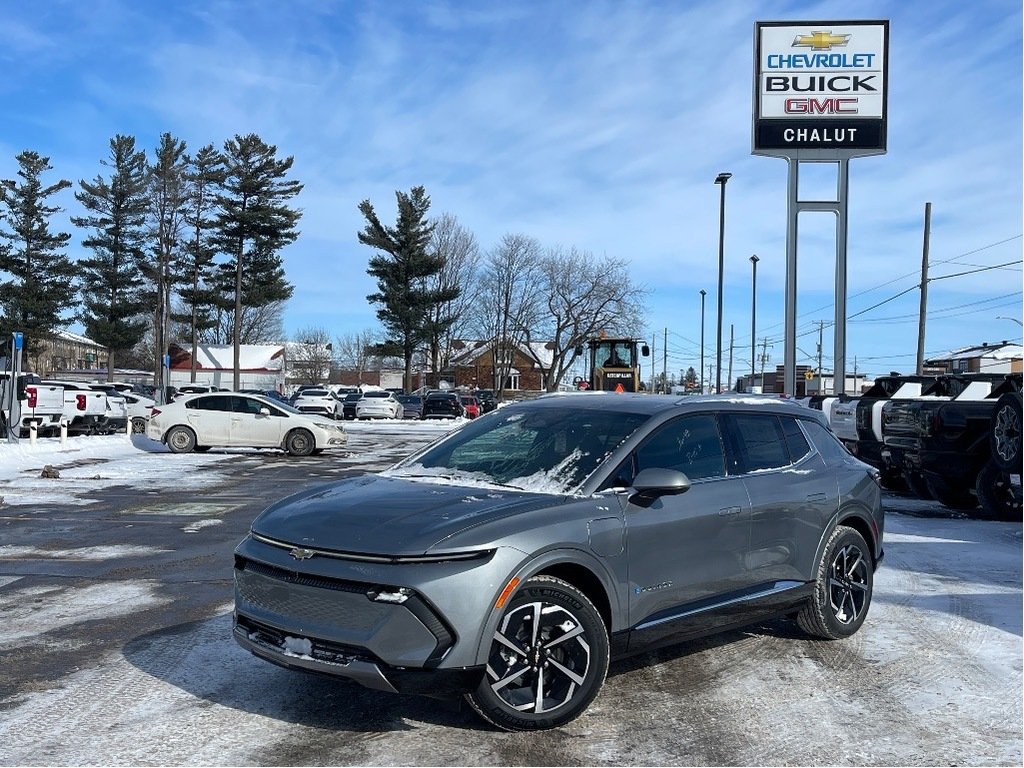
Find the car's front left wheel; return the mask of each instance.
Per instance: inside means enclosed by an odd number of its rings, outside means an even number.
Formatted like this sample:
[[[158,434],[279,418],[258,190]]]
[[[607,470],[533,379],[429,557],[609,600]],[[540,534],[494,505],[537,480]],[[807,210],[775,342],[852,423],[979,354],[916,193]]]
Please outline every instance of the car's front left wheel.
[[[527,580],[508,604],[493,636],[485,674],[478,687],[466,697],[481,716],[501,729],[513,731],[542,730],[561,726],[581,715],[599,693],[607,672],[609,657],[608,632],[598,610],[582,592],[563,580],[547,576],[538,576]]]

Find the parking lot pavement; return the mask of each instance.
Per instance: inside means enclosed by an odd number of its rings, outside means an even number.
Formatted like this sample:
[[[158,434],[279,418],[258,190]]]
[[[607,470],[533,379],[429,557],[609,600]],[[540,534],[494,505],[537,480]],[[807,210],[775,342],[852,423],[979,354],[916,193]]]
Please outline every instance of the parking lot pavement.
[[[100,764],[370,764],[451,765],[762,764],[1018,764],[1022,763],[1021,525],[968,520],[935,504],[887,495],[886,557],[875,581],[875,601],[863,630],[849,640],[831,643],[810,640],[781,620],[613,663],[602,695],[583,717],[561,730],[525,736],[495,732],[458,705],[374,692],[341,681],[285,671],[246,654],[231,639],[231,551],[263,506],[304,486],[382,467],[431,438],[429,434],[369,424],[353,428],[346,452],[296,461],[277,453],[253,452],[138,458],[112,447],[62,461],[64,482],[34,497],[24,491],[37,480],[30,469],[4,474],[0,455],[0,496],[23,499],[0,510],[0,765]],[[134,479],[117,464],[135,460]]]

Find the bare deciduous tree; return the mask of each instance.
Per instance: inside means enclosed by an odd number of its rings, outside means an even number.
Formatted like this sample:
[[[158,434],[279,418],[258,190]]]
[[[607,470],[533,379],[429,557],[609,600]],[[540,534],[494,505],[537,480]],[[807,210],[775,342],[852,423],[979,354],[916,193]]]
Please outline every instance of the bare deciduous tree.
[[[536,239],[518,234],[506,234],[498,245],[488,253],[481,275],[481,292],[476,321],[482,337],[491,343],[493,367],[495,372],[494,388],[499,398],[503,396],[506,382],[511,370],[515,350],[521,348],[526,342],[528,328],[537,321],[542,250]]]
[[[240,327],[240,343],[247,344],[269,343],[279,341],[284,337],[283,326],[283,315],[286,302],[281,301],[259,306],[248,306],[242,308]],[[232,343],[234,322],[234,313],[230,307],[219,307],[217,311],[216,324],[211,328],[203,332],[203,338],[206,343],[224,345]]]
[[[630,335],[638,333],[642,326],[643,300],[647,291],[632,282],[626,260],[607,257],[598,260],[590,253],[572,248],[568,250],[551,249],[544,255],[539,268],[539,288],[541,310],[537,312],[535,322],[526,327],[525,341],[543,340],[551,345],[553,359],[547,382],[547,391],[556,391],[562,379],[577,359],[577,348],[603,331],[610,335]]]
[[[312,384],[325,383],[329,378],[333,356],[333,346],[329,332],[325,328],[318,326],[308,326],[299,330],[294,334],[289,350],[291,356],[290,365],[293,375],[304,382]]]
[[[446,213],[435,221],[429,247],[430,252],[444,260],[441,270],[427,281],[429,287],[440,295],[458,294],[452,300],[434,305],[430,310],[430,325],[427,356],[432,373],[436,374],[447,366],[451,357],[452,343],[455,339],[465,335],[467,322],[473,308],[480,299],[479,271],[481,255],[475,236],[461,225],[455,216]]]

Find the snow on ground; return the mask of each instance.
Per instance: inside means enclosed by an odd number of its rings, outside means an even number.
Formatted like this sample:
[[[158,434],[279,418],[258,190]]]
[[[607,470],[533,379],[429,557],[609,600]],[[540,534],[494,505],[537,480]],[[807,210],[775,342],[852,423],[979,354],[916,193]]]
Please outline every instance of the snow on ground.
[[[347,684],[279,669],[242,652],[230,639],[230,603],[201,620],[118,644],[52,685],[0,703],[0,765],[111,764],[429,764],[1021,764],[1022,622],[1022,526],[963,519],[933,503],[886,494],[886,558],[876,576],[873,606],[864,629],[846,641],[820,644],[793,632],[758,630],[654,654],[614,666],[604,690],[585,717],[556,732],[531,735],[497,734],[468,714],[455,714],[432,701],[372,692]],[[246,450],[174,455],[138,436],[73,438],[64,448],[55,440],[0,446],[0,496],[26,503],[80,504],[91,488],[145,482],[147,487],[201,488]],[[19,584],[19,577],[0,576],[0,648],[18,648],[86,642],[69,629],[112,618],[129,623],[132,614],[163,606],[173,598],[146,578],[97,583]],[[399,458],[405,449],[460,425],[449,422],[348,422],[349,442],[338,458],[357,466]],[[160,547],[97,546],[43,550],[24,544],[3,542],[0,560],[94,561],[160,554]],[[45,463],[60,469],[60,481],[37,477]],[[192,533],[223,521],[195,518]]]
[[[92,503],[92,494],[101,489],[119,485],[137,486],[141,481],[153,492],[167,487],[179,490],[208,488],[223,482],[224,461],[240,455],[259,455],[267,453],[248,448],[214,449],[206,453],[173,454],[163,445],[144,436],[119,434],[108,436],[75,436],[61,444],[59,438],[42,438],[32,444],[27,439],[14,443],[0,442],[0,502],[4,505],[86,505]],[[349,443],[336,453],[347,461],[372,463],[384,460],[394,461],[408,453],[401,451],[402,437],[413,439],[418,443],[441,436],[468,422],[464,419],[453,420],[345,422]],[[57,479],[41,478],[41,472],[48,464],[60,473]],[[396,443],[400,455],[395,455]]]

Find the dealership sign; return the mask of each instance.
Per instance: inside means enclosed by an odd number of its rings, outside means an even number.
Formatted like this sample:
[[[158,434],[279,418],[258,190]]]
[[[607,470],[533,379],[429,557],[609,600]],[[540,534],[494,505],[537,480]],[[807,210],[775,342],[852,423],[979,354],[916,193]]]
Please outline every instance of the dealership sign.
[[[755,61],[753,154],[795,157],[837,158],[885,153],[886,147],[887,66],[888,62],[888,21],[844,21],[840,22],[757,22],[755,30]]]

